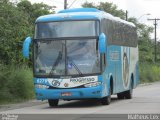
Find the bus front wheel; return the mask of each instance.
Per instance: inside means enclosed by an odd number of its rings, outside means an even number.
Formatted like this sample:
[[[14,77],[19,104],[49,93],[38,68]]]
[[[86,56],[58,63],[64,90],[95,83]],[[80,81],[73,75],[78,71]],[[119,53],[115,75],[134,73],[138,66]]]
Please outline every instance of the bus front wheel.
[[[55,99],[49,99],[48,102],[50,107],[53,107],[58,106],[59,100],[58,99],[54,100]]]
[[[104,105],[109,105],[111,101],[111,89],[109,89],[109,95],[101,99],[101,104]]]

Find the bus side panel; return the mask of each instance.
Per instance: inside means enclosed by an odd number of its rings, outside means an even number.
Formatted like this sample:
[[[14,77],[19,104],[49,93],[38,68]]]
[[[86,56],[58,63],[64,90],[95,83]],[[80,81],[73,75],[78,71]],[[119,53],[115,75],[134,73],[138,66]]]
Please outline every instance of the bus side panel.
[[[131,72],[130,67],[131,69],[130,65],[131,61],[130,57],[131,53],[130,55],[130,49],[131,47],[122,46],[121,49],[121,59],[122,69],[121,67],[122,74],[123,88],[124,88],[123,91],[129,90],[130,89],[131,81]]]
[[[113,93],[117,93],[125,91],[130,89],[131,83],[131,79],[132,73],[134,76],[134,87],[136,87],[138,83],[138,48],[134,48],[130,47],[120,46],[111,45],[107,47],[107,59],[106,74],[108,75],[112,75],[113,79]]]
[[[106,70],[109,75],[112,75],[113,79],[113,94],[118,92],[121,91],[123,86],[122,79],[121,63],[121,48],[120,46],[110,45],[107,47],[107,63]]]
[[[133,82],[134,88],[139,84],[138,70],[138,46],[135,48],[130,48],[130,67],[132,74],[133,72],[134,84]]]

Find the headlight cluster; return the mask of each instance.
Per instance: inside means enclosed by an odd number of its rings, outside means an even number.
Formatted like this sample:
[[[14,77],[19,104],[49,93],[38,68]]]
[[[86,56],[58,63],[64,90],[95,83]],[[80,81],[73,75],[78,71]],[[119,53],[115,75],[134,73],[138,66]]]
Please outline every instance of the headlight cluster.
[[[49,87],[50,86],[39,84],[35,84],[35,88],[44,89],[48,89]]]
[[[95,87],[101,85],[101,82],[92,82],[94,83],[90,83],[83,85],[86,87]]]

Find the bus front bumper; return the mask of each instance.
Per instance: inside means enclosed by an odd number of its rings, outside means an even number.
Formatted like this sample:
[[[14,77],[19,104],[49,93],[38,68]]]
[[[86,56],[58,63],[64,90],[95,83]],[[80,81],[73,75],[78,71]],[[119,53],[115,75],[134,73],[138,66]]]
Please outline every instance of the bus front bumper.
[[[102,92],[102,88],[101,86],[97,86],[97,87],[84,88],[80,88],[66,89],[43,89],[35,88],[36,98],[39,100],[53,99],[57,99],[72,100],[84,99],[95,98],[101,98],[103,97]]]

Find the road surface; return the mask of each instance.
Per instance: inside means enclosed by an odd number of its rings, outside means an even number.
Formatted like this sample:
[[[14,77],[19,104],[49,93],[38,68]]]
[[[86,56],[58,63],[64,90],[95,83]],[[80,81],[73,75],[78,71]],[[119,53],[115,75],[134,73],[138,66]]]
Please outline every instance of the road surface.
[[[93,101],[60,101],[59,106],[55,108],[50,108],[48,105],[47,101],[39,102],[32,102],[32,104],[29,103],[24,105],[23,104],[15,107],[16,106],[12,106],[9,108],[5,108],[5,106],[3,106],[0,110],[0,114],[8,113],[11,114],[159,114],[160,116],[160,82],[156,82],[154,83],[153,83],[145,85],[140,85],[135,89],[134,90],[133,95],[133,99],[127,100],[129,99],[119,100],[118,100],[116,95],[113,95],[111,104],[108,106],[101,105],[100,103]]]

